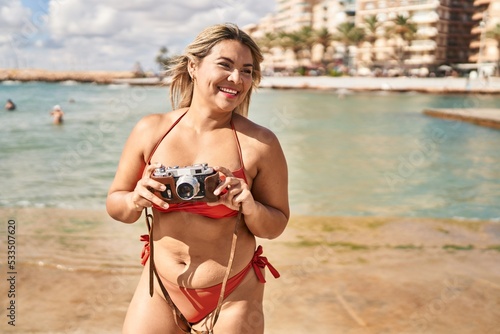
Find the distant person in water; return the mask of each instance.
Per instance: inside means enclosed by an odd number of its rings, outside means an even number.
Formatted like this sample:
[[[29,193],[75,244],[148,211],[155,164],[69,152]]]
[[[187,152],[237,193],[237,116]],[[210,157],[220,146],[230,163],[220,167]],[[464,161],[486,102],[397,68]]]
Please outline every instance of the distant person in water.
[[[55,105],[53,108],[52,112],[50,114],[53,118],[53,124],[61,124],[63,123],[63,119],[64,113],[59,105]]]
[[[5,110],[12,111],[16,109],[16,105],[14,103],[11,99],[8,99],[5,105]]]

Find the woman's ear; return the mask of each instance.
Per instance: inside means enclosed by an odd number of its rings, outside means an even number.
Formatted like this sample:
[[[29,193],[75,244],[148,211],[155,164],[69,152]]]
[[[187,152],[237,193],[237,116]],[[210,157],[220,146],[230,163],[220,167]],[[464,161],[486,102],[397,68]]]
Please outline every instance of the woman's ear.
[[[187,68],[189,75],[193,81],[195,79],[196,63],[191,59],[189,59],[188,62]]]

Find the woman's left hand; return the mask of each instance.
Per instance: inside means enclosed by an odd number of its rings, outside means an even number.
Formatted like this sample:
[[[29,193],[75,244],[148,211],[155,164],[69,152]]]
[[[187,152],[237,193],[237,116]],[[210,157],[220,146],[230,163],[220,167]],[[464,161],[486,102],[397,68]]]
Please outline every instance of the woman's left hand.
[[[221,182],[215,190],[214,193],[216,196],[220,196],[218,202],[207,203],[212,206],[222,204],[233,210],[239,210],[239,206],[242,205],[242,214],[249,214],[255,206],[255,201],[249,187],[243,179],[235,177],[230,170],[224,167],[214,167],[215,171],[219,172]]]

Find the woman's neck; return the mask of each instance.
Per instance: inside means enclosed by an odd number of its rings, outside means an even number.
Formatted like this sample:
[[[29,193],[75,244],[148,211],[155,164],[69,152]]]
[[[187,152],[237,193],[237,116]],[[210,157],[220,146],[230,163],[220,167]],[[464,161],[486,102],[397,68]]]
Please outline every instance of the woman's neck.
[[[231,121],[233,112],[229,112],[220,110],[219,111],[215,111],[209,108],[205,108],[194,105],[195,106],[191,105],[188,109],[185,119],[186,123],[195,131],[199,133],[216,129],[224,128],[229,126]]]

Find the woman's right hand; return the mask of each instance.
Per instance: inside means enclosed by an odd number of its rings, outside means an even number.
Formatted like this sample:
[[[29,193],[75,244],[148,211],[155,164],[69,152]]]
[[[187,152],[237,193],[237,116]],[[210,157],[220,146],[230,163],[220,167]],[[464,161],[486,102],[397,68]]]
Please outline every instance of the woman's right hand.
[[[168,203],[164,201],[154,194],[155,190],[162,192],[166,189],[165,185],[150,178],[155,169],[163,166],[159,163],[155,163],[147,166],[146,167],[143,174],[144,176],[140,179],[137,182],[135,189],[130,193],[129,200],[134,210],[138,211],[142,211],[146,207],[150,207],[154,204],[158,206],[162,207],[166,209],[169,207]]]

